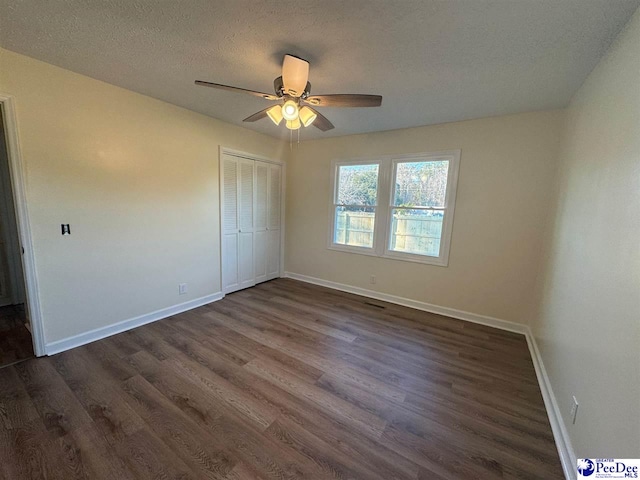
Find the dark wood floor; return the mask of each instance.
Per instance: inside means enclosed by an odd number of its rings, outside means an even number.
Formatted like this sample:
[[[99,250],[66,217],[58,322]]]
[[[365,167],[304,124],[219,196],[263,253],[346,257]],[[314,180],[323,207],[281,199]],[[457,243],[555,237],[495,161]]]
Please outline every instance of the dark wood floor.
[[[179,479],[196,478],[229,479],[419,479],[564,478],[524,337],[506,332],[283,279],[230,295],[219,302],[51,357],[31,360],[0,370],[0,479],[132,479],[145,478]]]
[[[24,305],[13,305],[9,306],[0,307],[0,368],[7,366],[26,359],[34,357],[31,334],[25,326],[26,320]]]

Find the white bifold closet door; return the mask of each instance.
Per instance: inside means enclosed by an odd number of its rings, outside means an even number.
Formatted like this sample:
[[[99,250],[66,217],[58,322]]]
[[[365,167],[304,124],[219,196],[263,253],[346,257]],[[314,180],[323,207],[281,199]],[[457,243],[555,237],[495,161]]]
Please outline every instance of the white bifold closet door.
[[[274,164],[269,164],[268,189],[268,204],[267,249],[267,276],[266,281],[280,276],[281,252],[281,216],[282,166]]]
[[[256,162],[256,183],[255,236],[255,275],[256,283],[268,280],[267,272],[268,272],[267,266],[268,258],[267,252],[268,236],[268,190],[269,184],[268,180],[269,174],[269,164],[261,162]]]
[[[281,228],[281,166],[264,162],[256,161],[256,188],[255,263],[256,283],[269,280],[280,276]]]
[[[228,293],[254,285],[280,276],[281,226],[281,165],[243,158],[223,153],[221,165],[222,211],[222,271],[223,293]]]
[[[255,285],[254,262],[253,254],[254,244],[254,162],[250,160],[239,160],[239,189],[238,193],[239,207],[238,260],[239,282],[239,288],[246,288]]]

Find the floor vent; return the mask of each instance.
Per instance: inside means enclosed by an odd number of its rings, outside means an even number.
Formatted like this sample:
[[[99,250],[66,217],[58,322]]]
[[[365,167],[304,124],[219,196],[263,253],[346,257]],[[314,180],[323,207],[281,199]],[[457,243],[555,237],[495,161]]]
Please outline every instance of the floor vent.
[[[386,309],[386,307],[381,305],[376,304],[369,302],[364,302],[364,304],[375,307],[381,309]]]

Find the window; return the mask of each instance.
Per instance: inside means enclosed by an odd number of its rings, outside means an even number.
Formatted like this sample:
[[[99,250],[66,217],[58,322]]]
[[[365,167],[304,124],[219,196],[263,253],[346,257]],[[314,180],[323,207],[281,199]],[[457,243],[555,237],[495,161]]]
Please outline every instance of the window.
[[[333,164],[333,202],[329,248],[339,250],[438,265],[447,266],[453,219],[455,193],[460,151],[424,154],[359,161],[338,161]]]
[[[333,227],[332,242],[336,245],[373,249],[374,245],[375,220],[378,201],[379,163],[358,163],[352,162],[347,164],[337,164],[335,176]]]

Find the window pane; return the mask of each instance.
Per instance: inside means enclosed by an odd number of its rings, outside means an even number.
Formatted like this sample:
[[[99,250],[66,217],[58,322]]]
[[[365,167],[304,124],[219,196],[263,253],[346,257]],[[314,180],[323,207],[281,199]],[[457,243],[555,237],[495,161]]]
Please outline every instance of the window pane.
[[[378,164],[372,165],[347,165],[339,166],[338,175],[337,204],[342,205],[364,205],[373,206],[377,204]]]
[[[337,206],[335,212],[334,244],[338,244],[363,247],[372,248],[374,235],[375,207],[345,207]]]
[[[402,162],[396,164],[396,183],[394,189],[394,205],[405,207],[445,207],[445,201],[449,161],[426,161],[422,162]]]
[[[389,250],[393,251],[437,257],[439,256],[442,227],[444,216],[443,212],[438,212],[410,209],[392,209],[392,215],[390,245]]]

